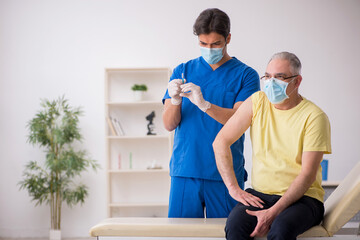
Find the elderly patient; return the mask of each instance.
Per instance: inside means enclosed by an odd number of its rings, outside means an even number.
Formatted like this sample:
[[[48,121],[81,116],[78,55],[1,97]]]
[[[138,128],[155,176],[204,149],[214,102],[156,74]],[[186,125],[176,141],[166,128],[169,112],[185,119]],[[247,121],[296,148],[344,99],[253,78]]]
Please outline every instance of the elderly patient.
[[[265,74],[262,78],[264,85],[264,90],[255,93],[244,102],[233,116],[229,119],[217,136],[213,144],[218,169],[232,197],[239,202],[233,209],[228,217],[225,229],[227,239],[249,239],[266,235],[268,239],[293,239],[313,226],[319,224],[323,218],[324,210],[323,199],[324,191],[321,185],[322,180],[320,163],[323,158],[323,154],[331,153],[330,134],[330,125],[327,115],[316,105],[299,94],[298,90],[302,80],[300,60],[292,53],[283,52],[273,55],[268,64]],[[230,147],[250,126],[251,142],[252,140],[252,176],[251,180],[252,188],[244,191],[238,185],[233,169],[232,157]]]

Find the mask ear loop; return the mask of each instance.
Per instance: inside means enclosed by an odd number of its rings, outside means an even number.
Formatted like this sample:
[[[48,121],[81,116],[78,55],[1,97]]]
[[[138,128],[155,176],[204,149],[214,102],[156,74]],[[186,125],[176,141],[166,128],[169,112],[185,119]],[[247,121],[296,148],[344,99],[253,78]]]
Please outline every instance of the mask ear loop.
[[[285,94],[288,96],[288,99],[292,93],[297,89],[299,88],[297,87],[295,88],[294,88],[292,92],[289,94]],[[295,78],[291,80],[286,87],[287,90],[288,85],[298,77],[296,76],[297,77],[293,77]],[[285,92],[286,93],[286,89]]]

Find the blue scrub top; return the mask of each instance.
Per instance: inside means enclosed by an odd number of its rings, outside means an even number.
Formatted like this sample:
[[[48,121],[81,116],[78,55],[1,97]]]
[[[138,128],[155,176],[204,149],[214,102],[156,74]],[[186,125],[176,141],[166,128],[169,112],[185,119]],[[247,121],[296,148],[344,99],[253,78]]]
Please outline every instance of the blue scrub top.
[[[222,180],[220,175],[217,169],[212,144],[223,125],[202,111],[187,98],[183,97],[181,109],[181,121],[175,130],[173,152],[170,162],[170,175],[180,177],[188,177],[212,180]],[[244,101],[255,92],[260,90],[259,76],[255,70],[241,62],[234,57],[213,71],[209,64],[201,57],[182,64],[175,68],[169,81],[181,78],[183,72],[187,83],[191,82],[200,86],[204,99],[215,105],[225,108],[233,108],[234,104],[239,101]],[[243,187],[243,183],[247,180],[247,174],[244,168],[243,146],[244,140],[244,135],[231,146],[234,169],[239,185]],[[167,90],[162,101],[170,97]]]

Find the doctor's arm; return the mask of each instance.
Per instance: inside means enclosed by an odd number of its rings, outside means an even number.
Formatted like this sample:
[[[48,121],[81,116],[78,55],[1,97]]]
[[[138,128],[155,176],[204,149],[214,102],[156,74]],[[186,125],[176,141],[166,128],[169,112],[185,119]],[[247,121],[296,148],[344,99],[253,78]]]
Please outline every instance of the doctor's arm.
[[[181,98],[182,97],[186,97],[201,110],[220,123],[224,125],[233,115],[241,104],[243,103],[242,101],[236,102],[233,107],[234,108],[224,108],[211,103],[207,101],[203,98],[202,92],[200,87],[192,83],[188,83],[180,86],[181,90],[182,88],[182,93],[180,93]]]
[[[236,200],[242,203],[247,206],[249,205],[262,208],[262,203],[263,203],[261,199],[241,189],[237,181],[233,167],[233,161],[230,147],[249,127],[251,123],[253,113],[252,110],[252,105],[251,96],[247,100],[242,103],[235,113],[227,122],[218,134],[213,144],[217,167],[223,180],[229,191],[229,194]]]
[[[208,115],[220,123],[224,125],[234,114],[239,107],[243,102],[241,101],[235,103],[233,108],[223,108],[216,105],[215,104],[211,104],[211,106],[206,112]]]
[[[182,79],[172,79],[168,84],[168,93],[170,97],[170,98],[165,100],[164,109],[162,116],[164,127],[169,131],[171,131],[175,129],[179,124],[181,120],[181,107],[182,97],[180,97],[181,90],[180,85],[184,83]]]
[[[278,202],[270,208],[266,210],[256,212],[247,210],[248,214],[258,217],[258,222],[256,227],[251,235],[252,237],[257,236],[262,236],[266,234],[269,230],[270,225],[276,217],[279,214],[293,203],[300,199],[310,187],[316,179],[317,171],[321,161],[323,157],[323,152],[315,151],[311,151],[307,152],[303,152],[302,159],[302,168],[300,173],[294,180],[288,189]]]
[[[164,127],[169,131],[171,131],[175,129],[179,124],[181,120],[181,104],[177,105],[173,105],[171,102],[171,99],[166,99],[165,102],[165,104],[162,116]]]

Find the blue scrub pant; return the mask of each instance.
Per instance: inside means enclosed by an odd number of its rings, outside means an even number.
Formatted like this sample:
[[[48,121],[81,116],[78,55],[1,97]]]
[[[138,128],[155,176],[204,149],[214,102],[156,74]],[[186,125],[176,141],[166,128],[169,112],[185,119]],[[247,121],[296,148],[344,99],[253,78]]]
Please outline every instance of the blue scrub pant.
[[[217,181],[193,178],[181,177],[171,177],[171,185],[169,201],[169,207],[168,218],[204,218],[204,210],[206,213],[206,218],[227,218],[232,208],[238,203],[229,194],[225,184],[221,181]]]
[[[288,240],[295,240],[297,236],[314,226],[319,224],[323,218],[324,211],[324,207],[323,203],[313,198],[306,196],[304,196],[291,205],[277,216],[273,222],[267,235],[267,239]],[[256,227],[257,222],[257,218],[246,213],[246,209],[255,211],[262,209],[250,206],[246,206],[239,202],[234,208],[228,217],[225,229],[226,235],[226,239],[232,240],[236,240],[240,239],[244,240],[251,239],[250,235]],[[282,196],[264,194],[248,188],[246,191],[260,198],[264,201],[264,209],[267,209],[274,205]]]

